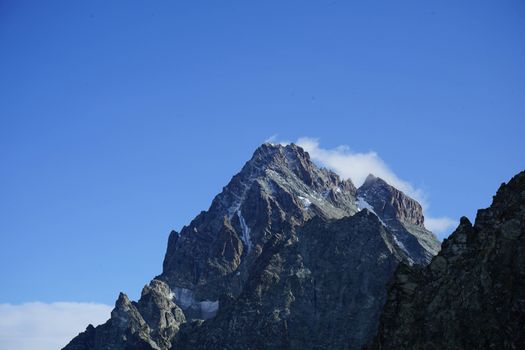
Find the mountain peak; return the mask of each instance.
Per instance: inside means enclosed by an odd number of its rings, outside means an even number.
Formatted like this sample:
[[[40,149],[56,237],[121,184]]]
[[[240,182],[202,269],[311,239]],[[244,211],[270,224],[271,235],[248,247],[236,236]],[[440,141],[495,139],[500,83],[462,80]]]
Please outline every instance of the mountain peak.
[[[390,191],[393,190],[401,192],[404,195],[408,197],[407,195],[390,184],[385,180],[382,178],[371,173],[366,177],[365,181],[361,187],[368,187],[372,186],[377,187],[383,187]]]
[[[210,211],[220,210],[225,211],[230,218],[239,210],[250,191],[254,190],[254,186],[265,196],[274,197],[283,189],[292,196],[292,200],[307,203],[319,202],[318,209],[332,205],[339,206],[341,197],[354,196],[356,189],[351,180],[343,180],[335,173],[324,168],[319,168],[312,162],[308,153],[301,147],[292,143],[287,145],[264,143],[256,149],[251,158],[243,167],[239,173],[234,176],[230,182],[214,200]],[[342,211],[334,216],[338,217],[348,215],[356,210],[352,200],[347,200],[343,206]],[[279,201],[285,199],[279,197]]]
[[[362,186],[358,190],[358,196],[364,197],[374,208],[378,213],[380,212],[388,218],[396,218],[409,224],[424,227],[424,219],[422,207],[418,202],[401,191],[386,182],[382,178],[369,174]]]
[[[369,183],[374,182],[378,179],[382,180],[371,173],[370,172],[366,178],[364,183]]]
[[[282,145],[280,144],[264,143],[255,150],[251,159],[246,163],[245,168],[251,168],[251,170],[255,170],[264,171],[268,169],[273,170],[277,170],[287,168],[293,171],[298,175],[301,175],[305,172],[314,171],[316,167],[311,161],[308,153],[302,148],[294,144]]]
[[[282,144],[265,142],[258,147],[254,152],[254,154],[262,154],[274,152],[279,152],[287,150],[292,151],[299,155],[309,157],[308,153],[301,147],[293,143],[288,144],[284,145]]]
[[[284,145],[265,143],[258,147],[251,158],[214,199],[209,209],[199,215],[177,235],[171,235],[160,279],[167,281],[170,287],[187,290],[195,295],[195,303],[207,300],[214,302],[220,297],[218,290],[236,295],[240,292],[239,283],[228,283],[229,279],[240,280],[246,278],[246,274],[253,261],[257,258],[266,242],[276,233],[282,233],[301,225],[312,218],[318,216],[324,219],[336,219],[355,214],[357,210],[355,199],[356,188],[350,180],[343,180],[333,172],[315,165],[306,151],[295,144]],[[228,284],[225,290],[224,283]]]
[[[401,244],[411,251],[415,262],[420,263],[426,263],[434,255],[439,251],[439,243],[436,237],[424,227],[424,219],[422,207],[418,202],[380,178],[370,174],[362,185],[357,191],[357,199],[361,207],[365,207],[369,206],[385,223],[392,231]]]

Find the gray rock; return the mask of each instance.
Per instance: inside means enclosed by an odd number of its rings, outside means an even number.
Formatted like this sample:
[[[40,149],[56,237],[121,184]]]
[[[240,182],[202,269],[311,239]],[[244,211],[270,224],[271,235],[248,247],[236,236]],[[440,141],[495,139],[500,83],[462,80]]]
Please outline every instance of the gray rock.
[[[376,349],[525,349],[525,172],[521,172],[508,183],[500,187],[490,207],[479,211],[474,225],[466,218],[462,218],[459,226],[451,236],[443,242],[441,251],[426,268],[412,267],[402,264],[397,271],[388,294],[388,300],[382,315],[378,334],[371,348]]]
[[[369,175],[362,186],[358,189],[357,194],[358,202],[364,202],[371,206],[373,210],[381,219],[394,233],[399,243],[409,250],[414,262],[418,264],[427,264],[430,260],[440,249],[440,243],[432,233],[425,228],[422,207],[417,201],[409,197],[399,190],[388,184],[380,178]]]
[[[375,334],[378,320],[386,295],[386,286],[399,262],[408,258],[405,251],[396,244],[392,234],[371,212],[365,209],[356,215],[335,220],[326,221],[318,217],[311,220],[295,231],[276,236],[266,244],[261,254],[252,266],[245,288],[238,298],[220,310],[216,317],[204,322],[185,325],[174,344],[175,349],[359,349]]]
[[[125,294],[121,293],[111,314],[111,319],[104,324],[95,328],[90,324],[86,330],[71,341],[64,349],[71,350],[105,349],[110,350],[122,350],[126,349],[153,350],[170,349],[172,340],[178,331],[180,325],[186,321],[184,314],[180,308],[172,301],[172,294],[166,283],[154,279],[150,284],[144,287],[140,300],[136,303],[129,300]]]

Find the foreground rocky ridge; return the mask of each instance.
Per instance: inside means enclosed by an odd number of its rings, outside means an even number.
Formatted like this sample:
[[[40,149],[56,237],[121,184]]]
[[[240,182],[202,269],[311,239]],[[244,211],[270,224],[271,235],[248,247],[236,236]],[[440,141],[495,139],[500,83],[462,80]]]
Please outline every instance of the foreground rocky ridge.
[[[96,328],[90,327],[64,349],[173,349],[194,347],[199,348],[263,348],[288,347],[315,348],[324,347],[357,349],[374,335],[386,293],[386,285],[399,262],[426,264],[439,249],[439,244],[434,235],[425,229],[420,205],[379,178],[372,177],[358,190],[350,180],[341,180],[335,173],[315,166],[306,152],[296,145],[287,146],[264,144],[256,150],[252,158],[213,201],[209,210],[200,214],[179,233],[173,231],[170,235],[162,273],[146,287],[140,300],[135,304],[121,294],[109,322]]]
[[[467,218],[462,218],[459,226],[451,236],[443,242],[441,251],[425,269],[402,264],[398,269],[388,295],[388,300],[381,318],[380,330],[371,349],[525,349],[525,172],[521,172],[510,181],[500,187],[490,207],[479,211],[473,226]]]

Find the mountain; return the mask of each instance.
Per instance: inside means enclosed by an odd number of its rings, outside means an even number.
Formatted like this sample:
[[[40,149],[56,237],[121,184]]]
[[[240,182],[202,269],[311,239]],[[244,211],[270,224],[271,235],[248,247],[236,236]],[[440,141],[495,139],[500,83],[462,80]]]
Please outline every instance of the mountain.
[[[440,252],[426,268],[401,264],[395,274],[381,320],[378,334],[371,348],[376,349],[525,349],[525,172],[521,172],[505,184],[501,185],[490,207],[478,211],[474,225],[464,216],[458,227],[449,238],[444,241]]]
[[[259,147],[241,170],[213,200],[209,209],[201,213],[179,232],[170,232],[162,273],[146,286],[138,303],[130,302],[125,295],[120,295],[110,321],[96,328],[90,326],[64,349],[151,349],[218,348],[239,349],[287,347],[292,348],[310,348],[329,347],[358,349],[374,335],[386,295],[386,287],[398,263],[426,264],[439,249],[439,244],[434,235],[425,229],[421,206],[415,201],[380,179],[370,176],[359,190],[350,180],[343,180],[329,170],[317,167],[303,149],[293,144],[284,146],[265,143]]]

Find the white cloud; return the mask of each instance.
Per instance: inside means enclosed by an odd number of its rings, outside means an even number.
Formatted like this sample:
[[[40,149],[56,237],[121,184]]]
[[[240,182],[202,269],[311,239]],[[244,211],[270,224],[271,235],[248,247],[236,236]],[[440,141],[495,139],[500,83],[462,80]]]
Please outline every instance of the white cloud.
[[[92,303],[60,302],[50,303],[33,302],[18,305],[6,304],[0,304],[0,349],[35,350],[55,350],[60,349],[79,333],[85,330],[88,324],[98,325],[104,322],[109,318],[112,307],[108,305]]]
[[[455,228],[458,224],[457,221],[447,217],[438,217],[440,218],[433,217],[429,217],[425,216],[425,224],[426,228],[435,233],[441,238],[445,238],[451,233],[451,229]]]
[[[279,140],[278,135],[279,134],[275,134],[271,136],[264,141],[266,143],[275,144],[279,144],[284,146],[291,143],[290,141],[286,140]]]
[[[294,142],[309,153],[312,160],[320,165],[332,170],[344,178],[350,178],[354,184],[358,187],[363,184],[368,174],[372,174],[381,178],[390,184],[418,201],[423,207],[425,214],[425,226],[441,238],[445,237],[450,233],[450,229],[458,223],[455,220],[445,217],[436,218],[428,215],[429,204],[424,191],[416,187],[407,181],[400,179],[380,157],[376,152],[371,151],[362,153],[360,152],[354,152],[346,145],[339,146],[333,149],[326,149],[321,147],[318,140],[313,138],[303,137]],[[273,143],[288,144],[288,141],[277,141],[277,134],[267,140]]]
[[[304,137],[297,140],[296,144],[300,146],[308,152],[313,160],[324,166],[333,170],[344,178],[350,178],[357,187],[363,184],[367,176],[371,174],[381,178],[390,184],[422,203],[424,203],[425,199],[422,191],[415,188],[409,183],[399,178],[375,152],[371,151],[366,153],[352,152],[348,146],[340,146],[334,149],[324,149],[320,147],[317,139]]]

